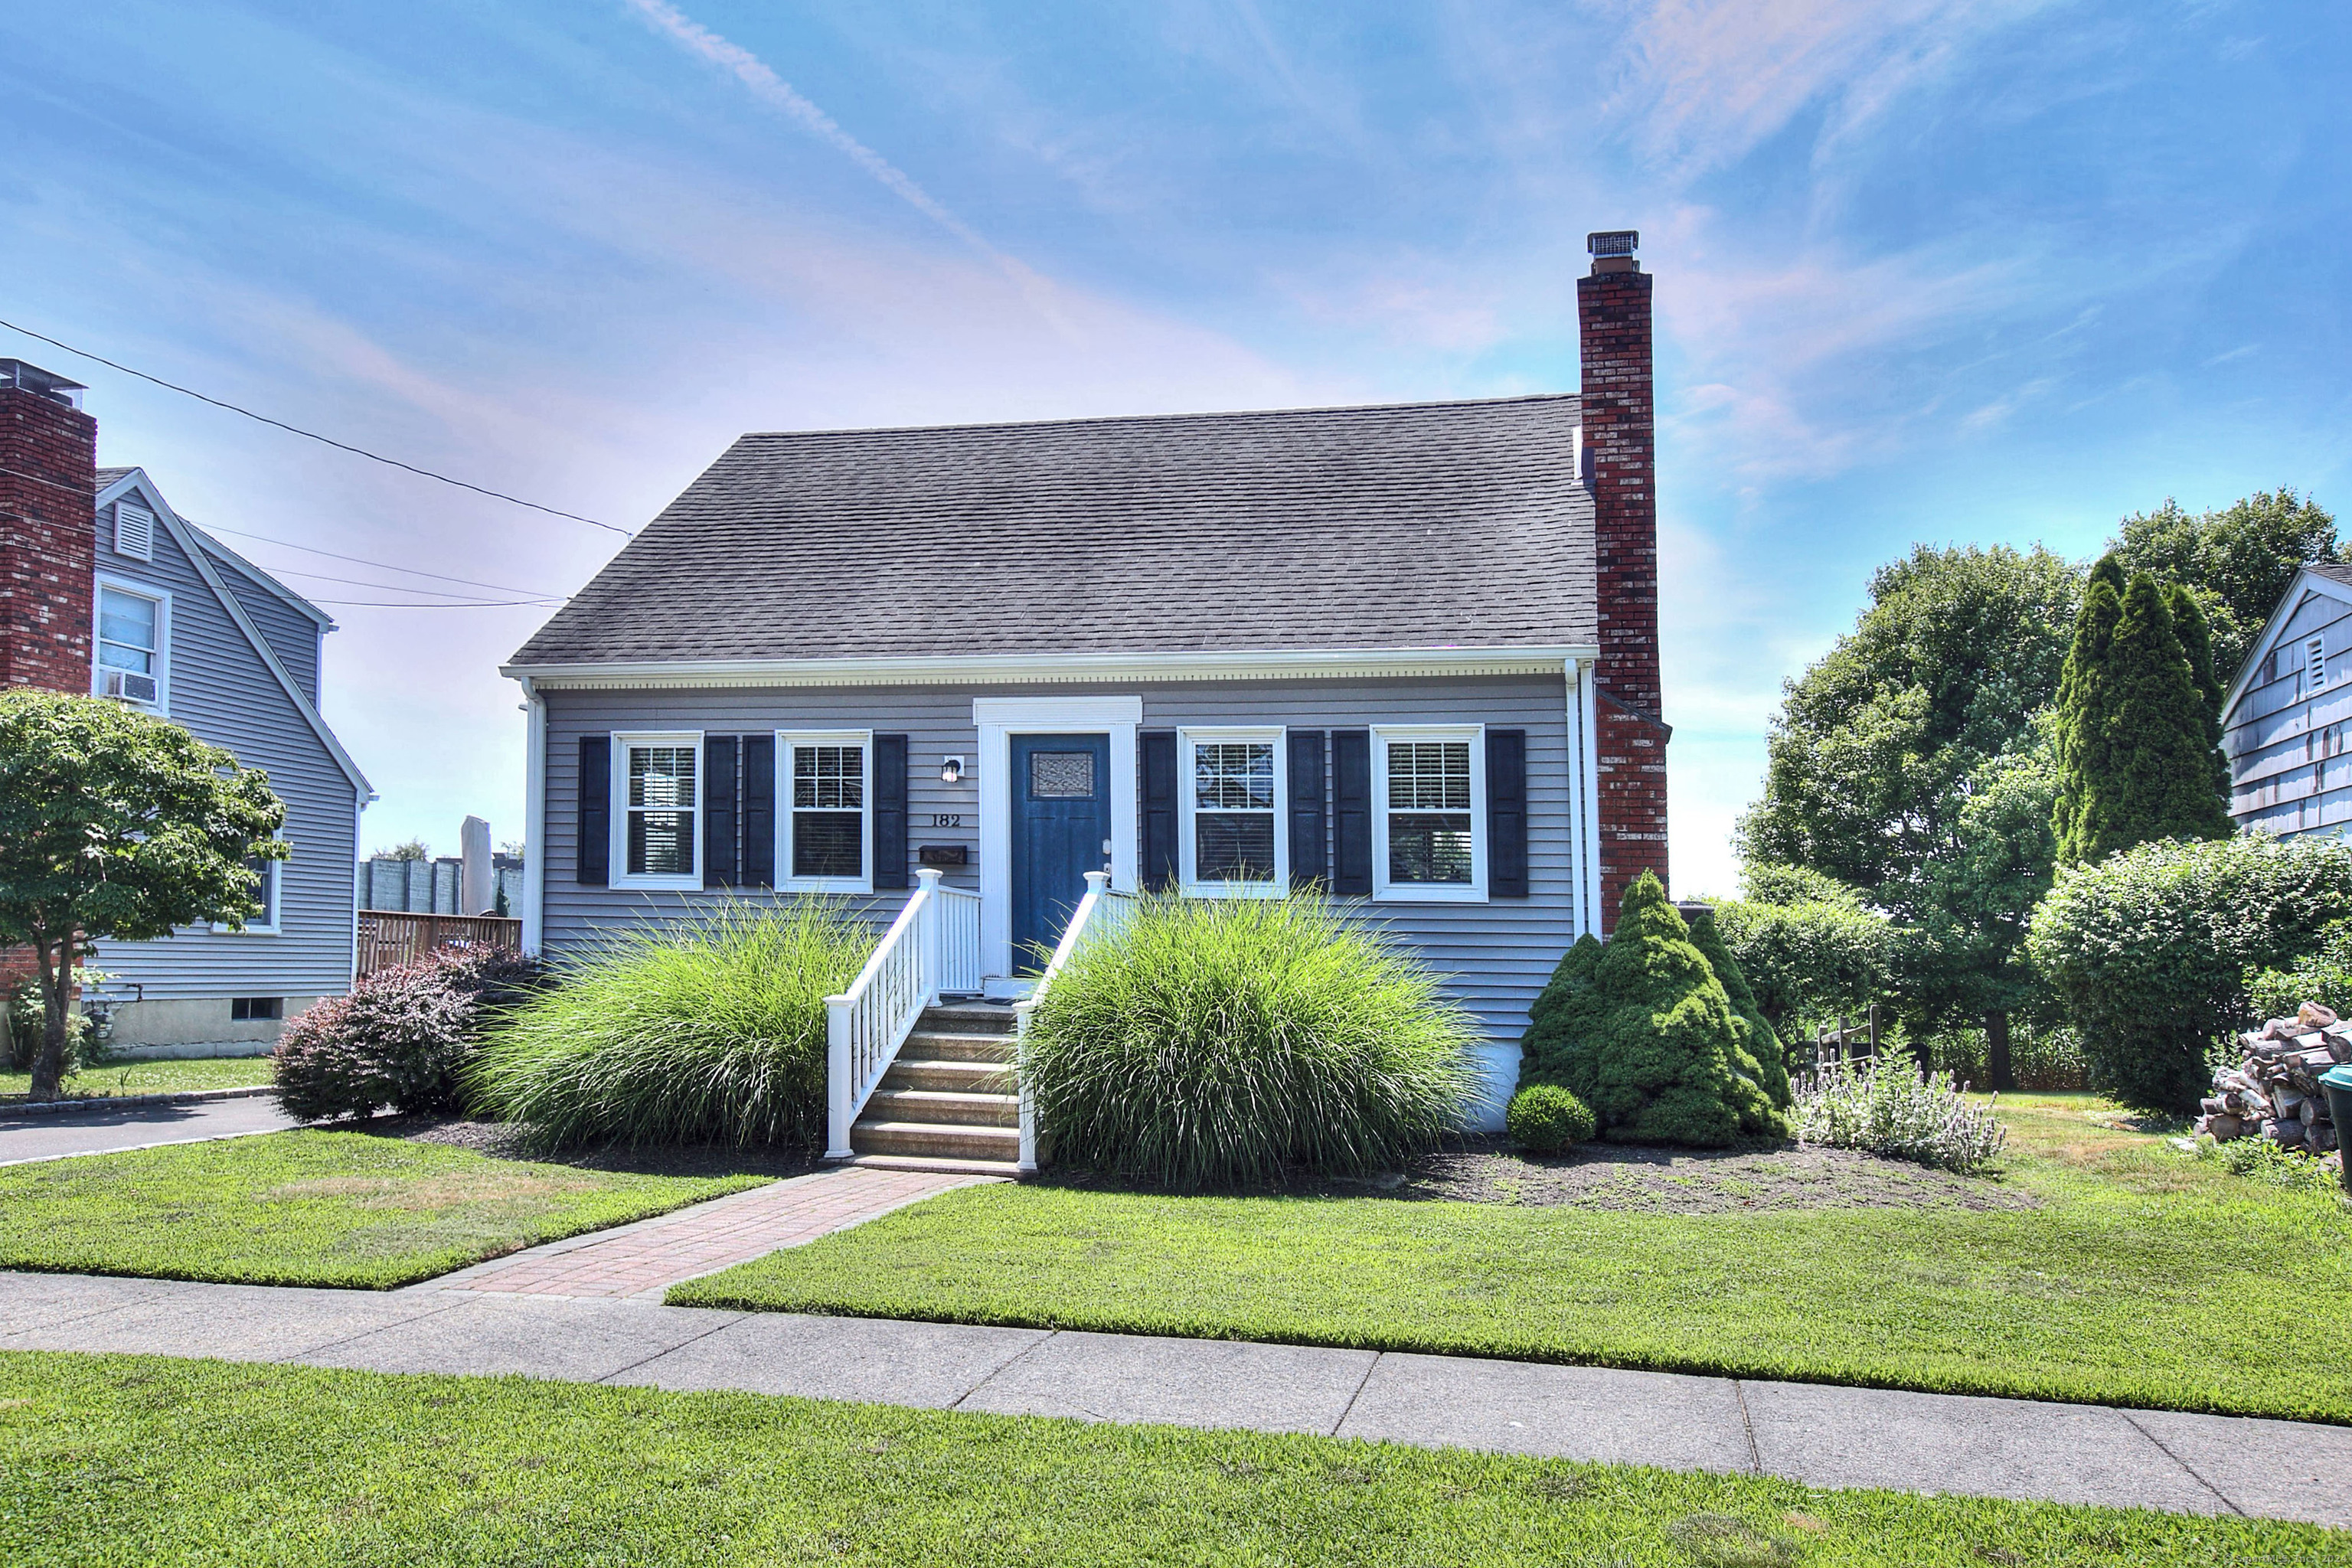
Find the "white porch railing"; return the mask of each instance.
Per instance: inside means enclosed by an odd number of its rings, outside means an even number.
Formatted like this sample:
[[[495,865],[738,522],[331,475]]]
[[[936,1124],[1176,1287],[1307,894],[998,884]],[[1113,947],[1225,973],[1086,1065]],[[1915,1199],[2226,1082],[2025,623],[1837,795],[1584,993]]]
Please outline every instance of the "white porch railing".
[[[828,1159],[849,1159],[851,1128],[924,1011],[945,992],[978,991],[981,984],[979,896],[941,885],[938,869],[919,869],[919,886],[846,992],[825,998],[828,1018]]]
[[[1034,1010],[1046,995],[1054,981],[1085,942],[1116,930],[1129,916],[1135,904],[1132,895],[1110,890],[1108,871],[1086,872],[1087,890],[1077,904],[1048,964],[1027,996],[1013,1005],[1016,1040],[1027,1034]],[[1038,1170],[1035,1121],[1032,1097],[1025,1078],[1020,1084],[1018,1172],[1032,1175]]]

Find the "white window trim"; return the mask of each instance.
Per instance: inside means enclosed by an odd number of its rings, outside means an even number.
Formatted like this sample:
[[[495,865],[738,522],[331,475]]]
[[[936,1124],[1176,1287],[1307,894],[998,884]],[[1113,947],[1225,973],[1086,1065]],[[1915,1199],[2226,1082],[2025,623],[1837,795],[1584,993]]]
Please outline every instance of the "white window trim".
[[[1207,898],[1280,898],[1287,889],[1291,874],[1287,826],[1288,779],[1285,728],[1252,727],[1179,729],[1178,735],[1178,787],[1182,805],[1179,816],[1179,851],[1182,891],[1186,896]],[[1198,879],[1195,818],[1199,812],[1193,745],[1229,742],[1272,742],[1274,760],[1274,837],[1275,876],[1271,881],[1247,882]]]
[[[282,933],[284,912],[283,898],[284,887],[282,873],[286,861],[281,859],[264,860],[263,873],[267,880],[271,918],[268,923],[249,922],[239,928],[233,928],[223,922],[215,922],[211,929],[217,934],[273,936]]]
[[[1371,728],[1373,815],[1373,899],[1382,902],[1487,902],[1487,837],[1485,725],[1396,724]],[[1391,883],[1390,879],[1388,745],[1390,742],[1461,741],[1469,743],[1472,874],[1469,884]]]
[[[100,573],[95,575],[90,633],[92,694],[103,695],[105,666],[100,663],[99,594],[110,589],[157,604],[156,647],[154,651],[157,696],[153,703],[142,703],[117,698],[142,710],[166,717],[170,711],[171,631],[173,621],[173,597],[170,590],[111,574]]]
[[[612,736],[613,753],[610,785],[610,820],[609,878],[612,886],[662,890],[696,890],[703,886],[705,762],[702,731],[616,733]],[[691,806],[695,826],[690,837],[693,871],[686,875],[630,874],[627,855],[629,751],[632,747],[690,746],[695,752],[695,796]]]
[[[870,730],[778,731],[776,737],[776,889],[790,891],[841,891],[865,893],[872,891],[873,787],[874,750]],[[855,744],[860,746],[863,770],[859,836],[860,873],[853,878],[795,877],[792,873],[795,816],[792,790],[794,747]]]

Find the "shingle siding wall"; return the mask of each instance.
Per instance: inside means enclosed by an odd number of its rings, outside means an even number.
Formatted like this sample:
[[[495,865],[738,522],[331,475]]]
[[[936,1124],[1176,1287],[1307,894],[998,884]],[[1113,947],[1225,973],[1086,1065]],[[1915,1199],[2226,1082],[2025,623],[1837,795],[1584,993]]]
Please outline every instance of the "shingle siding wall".
[[[152,563],[114,554],[110,529],[100,528],[97,564],[104,574],[170,593],[168,717],[266,773],[289,812],[284,833],[295,854],[280,869],[280,932],[234,934],[191,929],[152,942],[100,942],[97,968],[140,987],[144,1001],[252,995],[299,996],[341,994],[349,988],[352,958],[353,865],[356,854],[356,790],[159,520]]]
[[[1453,977],[1450,988],[1484,1025],[1495,1052],[1496,1082],[1507,1087],[1529,1005],[1579,929],[1572,848],[1567,682],[1558,676],[1346,681],[1276,681],[1052,689],[1055,696],[1140,694],[1145,729],[1256,725],[1328,730],[1400,723],[1475,723],[1526,730],[1530,897],[1455,904],[1370,903],[1358,906],[1359,918],[1382,925]],[[908,856],[924,844],[964,844],[973,864],[946,871],[948,883],[978,890],[980,738],[971,717],[975,695],[1036,696],[1037,687],[547,692],[546,851],[533,847],[534,875],[544,867],[543,942],[551,953],[577,949],[599,926],[675,914],[707,903],[714,895],[583,886],[575,879],[580,736],[671,729],[720,733],[797,729],[863,729],[909,735]],[[961,754],[971,770],[957,786],[940,783],[939,762],[947,754]],[[877,923],[897,910],[905,893],[877,893],[869,906]],[[961,816],[959,828],[929,826],[936,815]]]

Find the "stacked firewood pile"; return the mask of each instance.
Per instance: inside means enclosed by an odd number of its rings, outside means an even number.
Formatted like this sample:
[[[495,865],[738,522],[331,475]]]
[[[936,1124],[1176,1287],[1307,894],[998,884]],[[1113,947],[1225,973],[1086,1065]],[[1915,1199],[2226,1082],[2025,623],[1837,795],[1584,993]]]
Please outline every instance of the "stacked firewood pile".
[[[2318,1076],[2337,1063],[2352,1061],[2352,1026],[2321,1004],[2305,1002],[2294,1018],[2274,1018],[2238,1037],[2244,1057],[2238,1066],[2219,1068],[2214,1074],[2214,1095],[2202,1100],[2197,1130],[2222,1142],[2257,1135],[2286,1148],[2323,1152],[2338,1148],[2339,1132],[2330,1118],[2326,1097],[2317,1082]]]

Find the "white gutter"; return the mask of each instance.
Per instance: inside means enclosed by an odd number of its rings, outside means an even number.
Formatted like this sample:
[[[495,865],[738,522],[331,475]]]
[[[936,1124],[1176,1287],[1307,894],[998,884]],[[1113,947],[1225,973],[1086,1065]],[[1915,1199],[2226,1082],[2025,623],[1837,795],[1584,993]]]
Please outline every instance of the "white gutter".
[[[1581,769],[1587,806],[1581,826],[1585,846],[1583,871],[1590,932],[1599,939],[1602,933],[1602,886],[1597,758],[1598,752],[1597,707],[1595,693],[1596,654],[1593,658],[1579,661],[1578,679],[1580,727],[1585,740]]]
[[[547,689],[1006,683],[1073,683],[1116,680],[1234,679],[1344,676],[1391,677],[1556,673],[1565,662],[1595,659],[1598,648],[1580,646],[1526,647],[1462,647],[1171,653],[1129,652],[722,660],[651,660],[504,666],[500,673]]]

